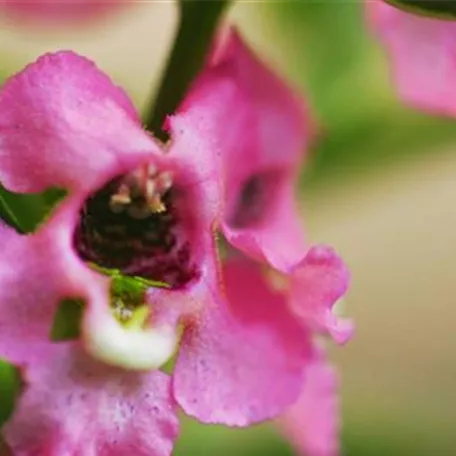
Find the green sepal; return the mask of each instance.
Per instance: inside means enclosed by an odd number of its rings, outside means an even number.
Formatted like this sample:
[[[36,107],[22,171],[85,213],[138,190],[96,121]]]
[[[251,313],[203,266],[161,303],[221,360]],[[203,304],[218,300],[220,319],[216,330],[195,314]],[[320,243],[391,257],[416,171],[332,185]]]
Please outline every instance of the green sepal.
[[[444,20],[456,20],[456,0],[384,0],[389,4],[410,13],[422,16],[438,18]]]
[[[111,268],[105,268],[95,264],[96,263],[88,263],[89,267],[102,274],[111,277],[112,281],[111,286],[111,292],[113,296],[124,295],[130,295],[132,296],[143,295],[146,290],[151,287],[160,288],[169,288],[169,285],[163,282],[152,280],[137,276],[131,276],[123,274],[120,270]]]

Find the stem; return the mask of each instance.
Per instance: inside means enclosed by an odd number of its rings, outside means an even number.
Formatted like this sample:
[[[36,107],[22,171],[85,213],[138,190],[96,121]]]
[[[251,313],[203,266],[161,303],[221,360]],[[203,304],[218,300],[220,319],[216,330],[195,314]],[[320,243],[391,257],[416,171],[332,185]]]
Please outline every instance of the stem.
[[[144,122],[147,129],[155,134],[159,139],[166,140],[167,136],[162,127],[166,116],[174,112],[183,98],[191,83],[200,70],[203,64],[213,40],[213,36],[216,31],[219,20],[230,0],[181,0],[179,4],[180,8],[180,16],[178,30],[174,43],[155,102],[149,105],[145,114]]]

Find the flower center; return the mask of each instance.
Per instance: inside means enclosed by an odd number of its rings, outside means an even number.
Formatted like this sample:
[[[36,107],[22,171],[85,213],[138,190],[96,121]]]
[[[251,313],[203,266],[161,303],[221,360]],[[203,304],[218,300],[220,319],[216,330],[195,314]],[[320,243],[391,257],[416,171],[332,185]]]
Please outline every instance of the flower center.
[[[76,249],[83,260],[94,263],[103,268],[118,269],[122,274],[141,277],[166,283],[173,288],[182,287],[195,277],[198,271],[191,257],[188,229],[189,217],[182,217],[182,193],[174,184],[172,174],[168,171],[159,171],[151,164],[126,175],[115,178],[87,199],[81,211],[79,223],[75,231],[74,242]]]

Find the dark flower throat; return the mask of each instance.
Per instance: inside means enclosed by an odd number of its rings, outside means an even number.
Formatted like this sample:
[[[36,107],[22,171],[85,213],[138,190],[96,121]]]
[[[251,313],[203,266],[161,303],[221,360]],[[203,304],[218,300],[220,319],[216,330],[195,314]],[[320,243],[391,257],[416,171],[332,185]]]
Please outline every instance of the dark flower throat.
[[[164,175],[153,174],[143,187],[137,179],[127,176],[122,176],[114,179],[88,198],[80,213],[80,219],[74,235],[75,247],[83,260],[94,263],[104,268],[117,269],[126,275],[138,276],[148,279],[164,282],[173,288],[179,288],[187,284],[197,273],[197,267],[192,261],[188,236],[185,232],[185,220],[181,220],[176,202],[177,191],[170,180],[165,182]]]

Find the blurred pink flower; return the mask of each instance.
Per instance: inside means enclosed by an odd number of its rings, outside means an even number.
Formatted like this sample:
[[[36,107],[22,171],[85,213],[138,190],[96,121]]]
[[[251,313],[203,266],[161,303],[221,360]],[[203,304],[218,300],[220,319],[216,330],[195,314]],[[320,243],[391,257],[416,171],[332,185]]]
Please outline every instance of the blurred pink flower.
[[[172,140],[164,147],[144,131],[129,98],[89,61],[68,51],[46,55],[7,82],[0,93],[0,180],[11,191],[30,192],[57,186],[69,190],[66,198],[34,234],[20,235],[7,228],[1,227],[2,248],[0,256],[0,356],[21,366],[26,386],[15,411],[4,431],[8,444],[20,455],[61,454],[133,454],[169,455],[178,430],[175,405],[204,422],[243,426],[279,415],[298,398],[306,367],[313,356],[308,328],[294,318],[286,305],[275,306],[254,298],[246,304],[230,297],[226,300],[221,288],[214,234],[223,216],[223,185],[229,186],[221,159],[227,156],[225,135],[238,120],[237,110],[253,109],[233,77],[232,66],[220,63],[204,71],[176,114],[166,122]],[[114,317],[116,301],[110,293],[110,279],[86,264],[118,269],[127,274],[167,282],[171,289],[151,288],[144,296],[152,313],[143,327],[129,330]],[[49,343],[49,333],[60,301],[67,298],[82,299],[85,303],[81,341]],[[181,325],[183,334],[172,380],[157,369],[171,357],[177,345]],[[249,129],[237,141],[249,141]]]
[[[335,316],[333,307],[346,293],[349,283],[349,271],[341,259],[331,248],[324,246],[315,246],[310,248],[303,260],[291,273],[287,297],[291,310],[298,320],[314,334],[330,335],[337,343],[343,344],[349,341],[353,334],[354,326],[351,320]],[[306,367],[306,375],[300,398],[278,421],[279,426],[300,454],[308,456],[335,456],[339,454],[339,416],[337,390],[338,384],[336,371],[327,362],[323,349],[315,343],[312,361]]]
[[[294,321],[311,344],[310,355],[303,360],[304,378],[289,384],[289,393],[301,395],[297,402],[280,420],[280,425],[300,452],[314,456],[332,456],[338,453],[338,422],[337,399],[334,372],[325,363],[323,351],[314,343],[314,336],[320,334],[332,336],[337,343],[347,343],[353,332],[352,321],[335,317],[332,306],[346,293],[349,281],[349,272],[340,257],[328,246],[314,246],[309,248],[306,242],[298,208],[298,201],[294,193],[299,173],[316,126],[303,100],[254,55],[235,31],[231,31],[214,51],[210,64],[229,70],[242,97],[223,137],[225,188],[225,208],[222,230],[229,244],[244,254],[230,248],[224,267],[224,277],[230,306],[254,326],[260,324],[254,316],[253,302],[259,303],[257,313],[263,315],[264,322],[258,329],[267,330],[266,324],[274,312],[276,321]],[[277,383],[270,382],[271,376],[266,370],[262,376],[264,383],[256,392],[268,392],[273,398],[279,391]],[[258,355],[259,370],[280,360],[279,351],[271,348],[267,359]],[[246,394],[246,402],[250,405],[255,394],[253,388],[249,400]],[[245,346],[246,353],[250,352],[247,340]],[[271,347],[283,345],[277,341]],[[288,337],[298,331],[289,331]]]
[[[315,125],[302,99],[254,55],[236,31],[231,31],[214,52],[210,63],[229,69],[241,95],[241,102],[237,103],[236,113],[227,127],[223,138],[224,146],[225,198],[226,204],[222,231],[230,244],[256,260],[267,263],[275,269],[286,272],[301,259],[306,250],[303,227],[300,219],[297,200],[294,193],[300,170],[312,136],[315,129]]]
[[[323,350],[316,349],[314,359],[307,369],[307,374],[303,390],[299,399],[277,422],[281,430],[289,439],[300,455],[310,456],[335,456],[339,454],[339,402],[337,394],[338,386],[337,372],[327,363]]]
[[[283,320],[288,319],[299,325],[302,333],[306,334],[311,344],[311,355],[305,359],[304,375],[300,384],[295,383],[291,386],[295,393],[300,391],[300,397],[277,421],[278,426],[301,454],[311,456],[334,456],[338,454],[338,413],[337,380],[335,372],[325,359],[324,351],[315,341],[315,335],[330,333],[335,335],[335,340],[341,343],[349,341],[354,328],[349,320],[337,318],[332,312],[332,308],[337,301],[345,295],[349,282],[349,273],[342,261],[330,247],[316,246],[310,249],[300,264],[287,276],[277,274],[243,257],[233,257],[228,259],[224,266],[227,293],[230,305],[238,312],[243,315],[246,322],[250,320],[253,327],[258,325],[258,321],[251,317],[253,310],[252,302],[261,303],[256,312],[263,315],[265,323],[273,312]],[[263,389],[273,396],[279,391],[265,371],[263,377]],[[268,364],[277,360],[273,344],[268,354]],[[246,396],[247,404],[252,405],[252,399],[256,393],[252,392],[249,400]],[[258,364],[265,363],[265,358],[259,357]],[[246,342],[245,347],[246,352],[250,348]],[[275,346],[282,346],[277,339]],[[334,327],[341,328],[335,333]],[[325,318],[315,318],[324,314]],[[260,325],[256,331],[262,330]],[[288,338],[293,335],[289,331]],[[265,330],[269,332],[265,324]]]
[[[456,104],[454,100],[454,93],[456,73],[456,26],[454,22],[419,16],[402,11],[379,0],[366,1],[368,22],[386,49],[390,60],[394,82],[401,96],[405,101],[418,108],[440,114],[452,116],[456,116]]]
[[[299,320],[307,325],[313,332],[331,336],[336,343],[344,344],[351,338],[353,331],[353,324],[351,320],[337,318],[332,311],[334,304],[344,295],[347,290],[349,279],[349,272],[343,261],[331,247],[318,245],[310,247],[302,260],[291,270],[290,279],[289,301],[293,312]]]
[[[126,0],[0,0],[0,10],[12,17],[20,20],[24,20],[35,23],[54,23],[58,26],[62,20],[66,24],[73,22],[79,23],[101,18],[107,14],[112,12],[129,3],[132,5],[136,2]]]

